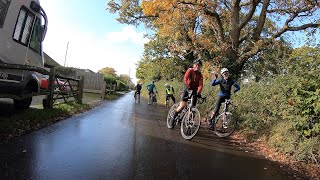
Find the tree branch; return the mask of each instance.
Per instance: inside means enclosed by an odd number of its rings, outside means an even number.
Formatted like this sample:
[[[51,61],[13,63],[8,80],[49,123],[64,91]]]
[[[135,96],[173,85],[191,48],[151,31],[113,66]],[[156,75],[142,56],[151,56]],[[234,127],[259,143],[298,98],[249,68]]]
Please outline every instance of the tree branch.
[[[210,15],[208,16],[214,17],[217,22],[218,26],[218,35],[221,40],[224,41],[224,30],[222,22],[220,17],[218,13],[217,12],[213,12],[209,11],[206,9],[204,11],[205,16],[206,15]]]
[[[226,0],[223,0],[222,2],[229,11],[231,11],[231,9],[229,5],[228,5]]]
[[[263,50],[263,46],[264,47],[272,41],[269,39],[267,40],[260,40],[258,41],[250,47],[248,47],[244,50],[243,51],[242,55],[239,58],[240,61],[245,61],[251,57],[255,55]]]
[[[254,41],[258,41],[260,37],[260,35],[262,31],[263,27],[265,23],[267,12],[268,7],[270,4],[270,0],[265,0],[262,7],[259,18],[258,22],[253,34],[253,39]]]
[[[233,0],[232,6],[231,17],[231,34],[232,48],[234,49],[238,48],[239,44],[239,40],[240,32],[239,25],[238,27],[240,20],[240,1],[242,0]]]
[[[261,0],[252,0],[251,2],[251,6],[250,10],[245,19],[240,25],[239,29],[241,30],[247,23],[251,20],[254,13],[258,4]]]
[[[279,37],[284,33],[288,31],[297,31],[304,30],[310,28],[320,28],[320,23],[308,23],[310,24],[305,24],[300,26],[292,27],[287,26],[285,25],[279,32],[275,33],[273,37],[271,38],[275,38],[274,39]]]

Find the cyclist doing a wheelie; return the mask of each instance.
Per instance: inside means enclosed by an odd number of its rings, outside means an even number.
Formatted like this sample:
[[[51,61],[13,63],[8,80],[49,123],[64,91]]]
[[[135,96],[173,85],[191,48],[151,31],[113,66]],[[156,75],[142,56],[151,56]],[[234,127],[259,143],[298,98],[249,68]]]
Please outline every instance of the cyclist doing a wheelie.
[[[210,116],[210,118],[207,123],[207,125],[210,129],[212,126],[212,121],[214,118],[219,112],[220,107],[223,102],[225,102],[226,99],[230,99],[231,93],[231,89],[233,85],[235,88],[233,92],[234,93],[235,93],[240,90],[240,86],[233,80],[230,78],[229,77],[229,72],[227,68],[222,68],[220,72],[222,77],[221,79],[217,79],[218,75],[217,73],[213,72],[212,75],[212,79],[211,86],[213,86],[220,85],[220,89],[216,103],[215,109],[214,110]]]
[[[192,91],[192,95],[197,95],[195,96],[201,97],[201,93],[203,85],[203,77],[201,71],[200,73],[200,69],[202,65],[202,61],[199,59],[198,59],[193,62],[193,66],[186,71],[183,81],[184,81],[184,86],[182,94],[182,98],[177,109],[174,111],[172,123],[173,128],[175,124],[175,119],[180,112],[187,106],[187,102],[189,97],[189,91]],[[193,102],[194,106],[195,105],[197,101],[196,97],[195,100]]]

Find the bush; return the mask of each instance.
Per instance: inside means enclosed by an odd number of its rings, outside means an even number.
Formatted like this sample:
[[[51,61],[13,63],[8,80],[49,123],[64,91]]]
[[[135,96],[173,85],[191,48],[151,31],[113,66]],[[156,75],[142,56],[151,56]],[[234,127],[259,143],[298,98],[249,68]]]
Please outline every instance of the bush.
[[[126,84],[121,81],[117,80],[116,83],[117,81],[117,89],[115,90],[120,91],[128,91],[129,89],[129,88]]]
[[[235,94],[232,98],[237,107],[233,113],[238,120],[239,124],[239,130],[244,133],[248,139],[258,139],[263,137],[269,145],[279,152],[289,155],[298,161],[311,162],[320,161],[320,143],[319,136],[315,136],[319,131],[317,122],[313,121],[313,126],[309,126],[308,121],[311,117],[316,117],[315,114],[309,114],[317,112],[314,108],[318,106],[318,96],[314,97],[317,91],[306,93],[299,93],[303,88],[301,84],[304,82],[293,75],[281,76],[271,79],[265,79],[259,82],[254,82],[247,84],[241,84],[241,90]],[[210,80],[205,80],[202,95],[207,97],[207,103],[197,107],[204,118],[207,109],[215,105],[219,87],[214,87],[210,86]],[[165,103],[165,89],[164,84],[167,82],[175,88],[175,95],[177,102],[181,100],[181,94],[183,86],[182,80],[174,80],[169,82],[164,80],[160,80],[155,83],[158,91],[158,102]],[[144,83],[142,91],[143,96],[148,98],[148,94],[145,88],[148,83]],[[312,109],[312,111],[304,111],[308,109]],[[150,80],[146,82],[152,82]]]
[[[112,76],[104,76],[104,80],[106,83],[107,84],[111,84],[112,85],[117,83],[116,80],[116,78]]]
[[[291,76],[279,76],[273,79],[269,79],[258,83],[251,83],[247,85],[242,85],[241,90],[235,95],[234,100],[239,105],[235,113],[240,123],[240,127],[244,133],[247,133],[248,138],[252,138],[251,132],[253,132],[255,138],[266,137],[267,143],[276,150],[289,155],[293,157],[295,160],[309,162],[315,158],[319,161],[319,152],[320,150],[319,137],[311,136],[313,134],[319,133],[315,127],[307,126],[308,122],[308,115],[303,113],[304,109],[308,109],[308,97],[305,102],[301,100],[301,95],[297,93],[301,87],[295,76]],[[315,99],[311,95],[310,98]],[[315,123],[312,125],[319,125]]]

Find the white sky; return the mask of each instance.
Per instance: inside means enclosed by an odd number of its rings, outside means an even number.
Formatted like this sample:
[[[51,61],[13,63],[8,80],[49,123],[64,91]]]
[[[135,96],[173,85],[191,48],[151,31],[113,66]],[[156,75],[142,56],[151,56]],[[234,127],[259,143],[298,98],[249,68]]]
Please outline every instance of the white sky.
[[[44,51],[56,61],[60,64],[64,65],[67,43],[69,42],[66,61],[66,66],[92,70],[96,72],[105,67],[111,67],[115,69],[118,75],[123,74],[129,74],[135,84],[137,80],[135,76],[136,68],[136,64],[141,58],[143,50],[143,44],[148,41],[143,37],[144,31],[139,31],[134,27],[119,24],[115,19],[116,16],[110,14],[105,8],[106,0],[99,0],[95,2],[80,0],[79,1],[71,0],[66,1],[64,0],[41,0],[40,2],[48,17],[48,29],[44,43]],[[83,14],[85,9],[87,14]]]

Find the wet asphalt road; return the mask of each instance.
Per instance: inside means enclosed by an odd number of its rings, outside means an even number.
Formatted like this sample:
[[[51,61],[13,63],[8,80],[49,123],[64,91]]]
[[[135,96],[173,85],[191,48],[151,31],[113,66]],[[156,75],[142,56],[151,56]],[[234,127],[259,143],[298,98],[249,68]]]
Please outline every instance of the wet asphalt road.
[[[59,122],[48,127],[4,143],[0,144],[0,179],[132,179],[253,179],[261,180],[296,179],[277,165],[269,161],[255,157],[224,139],[219,139],[202,128],[192,141],[184,140],[180,134],[180,128],[171,130],[166,127],[166,112],[162,106],[148,106],[145,101],[140,104],[135,104],[131,92],[115,101],[105,103],[90,111]]]

